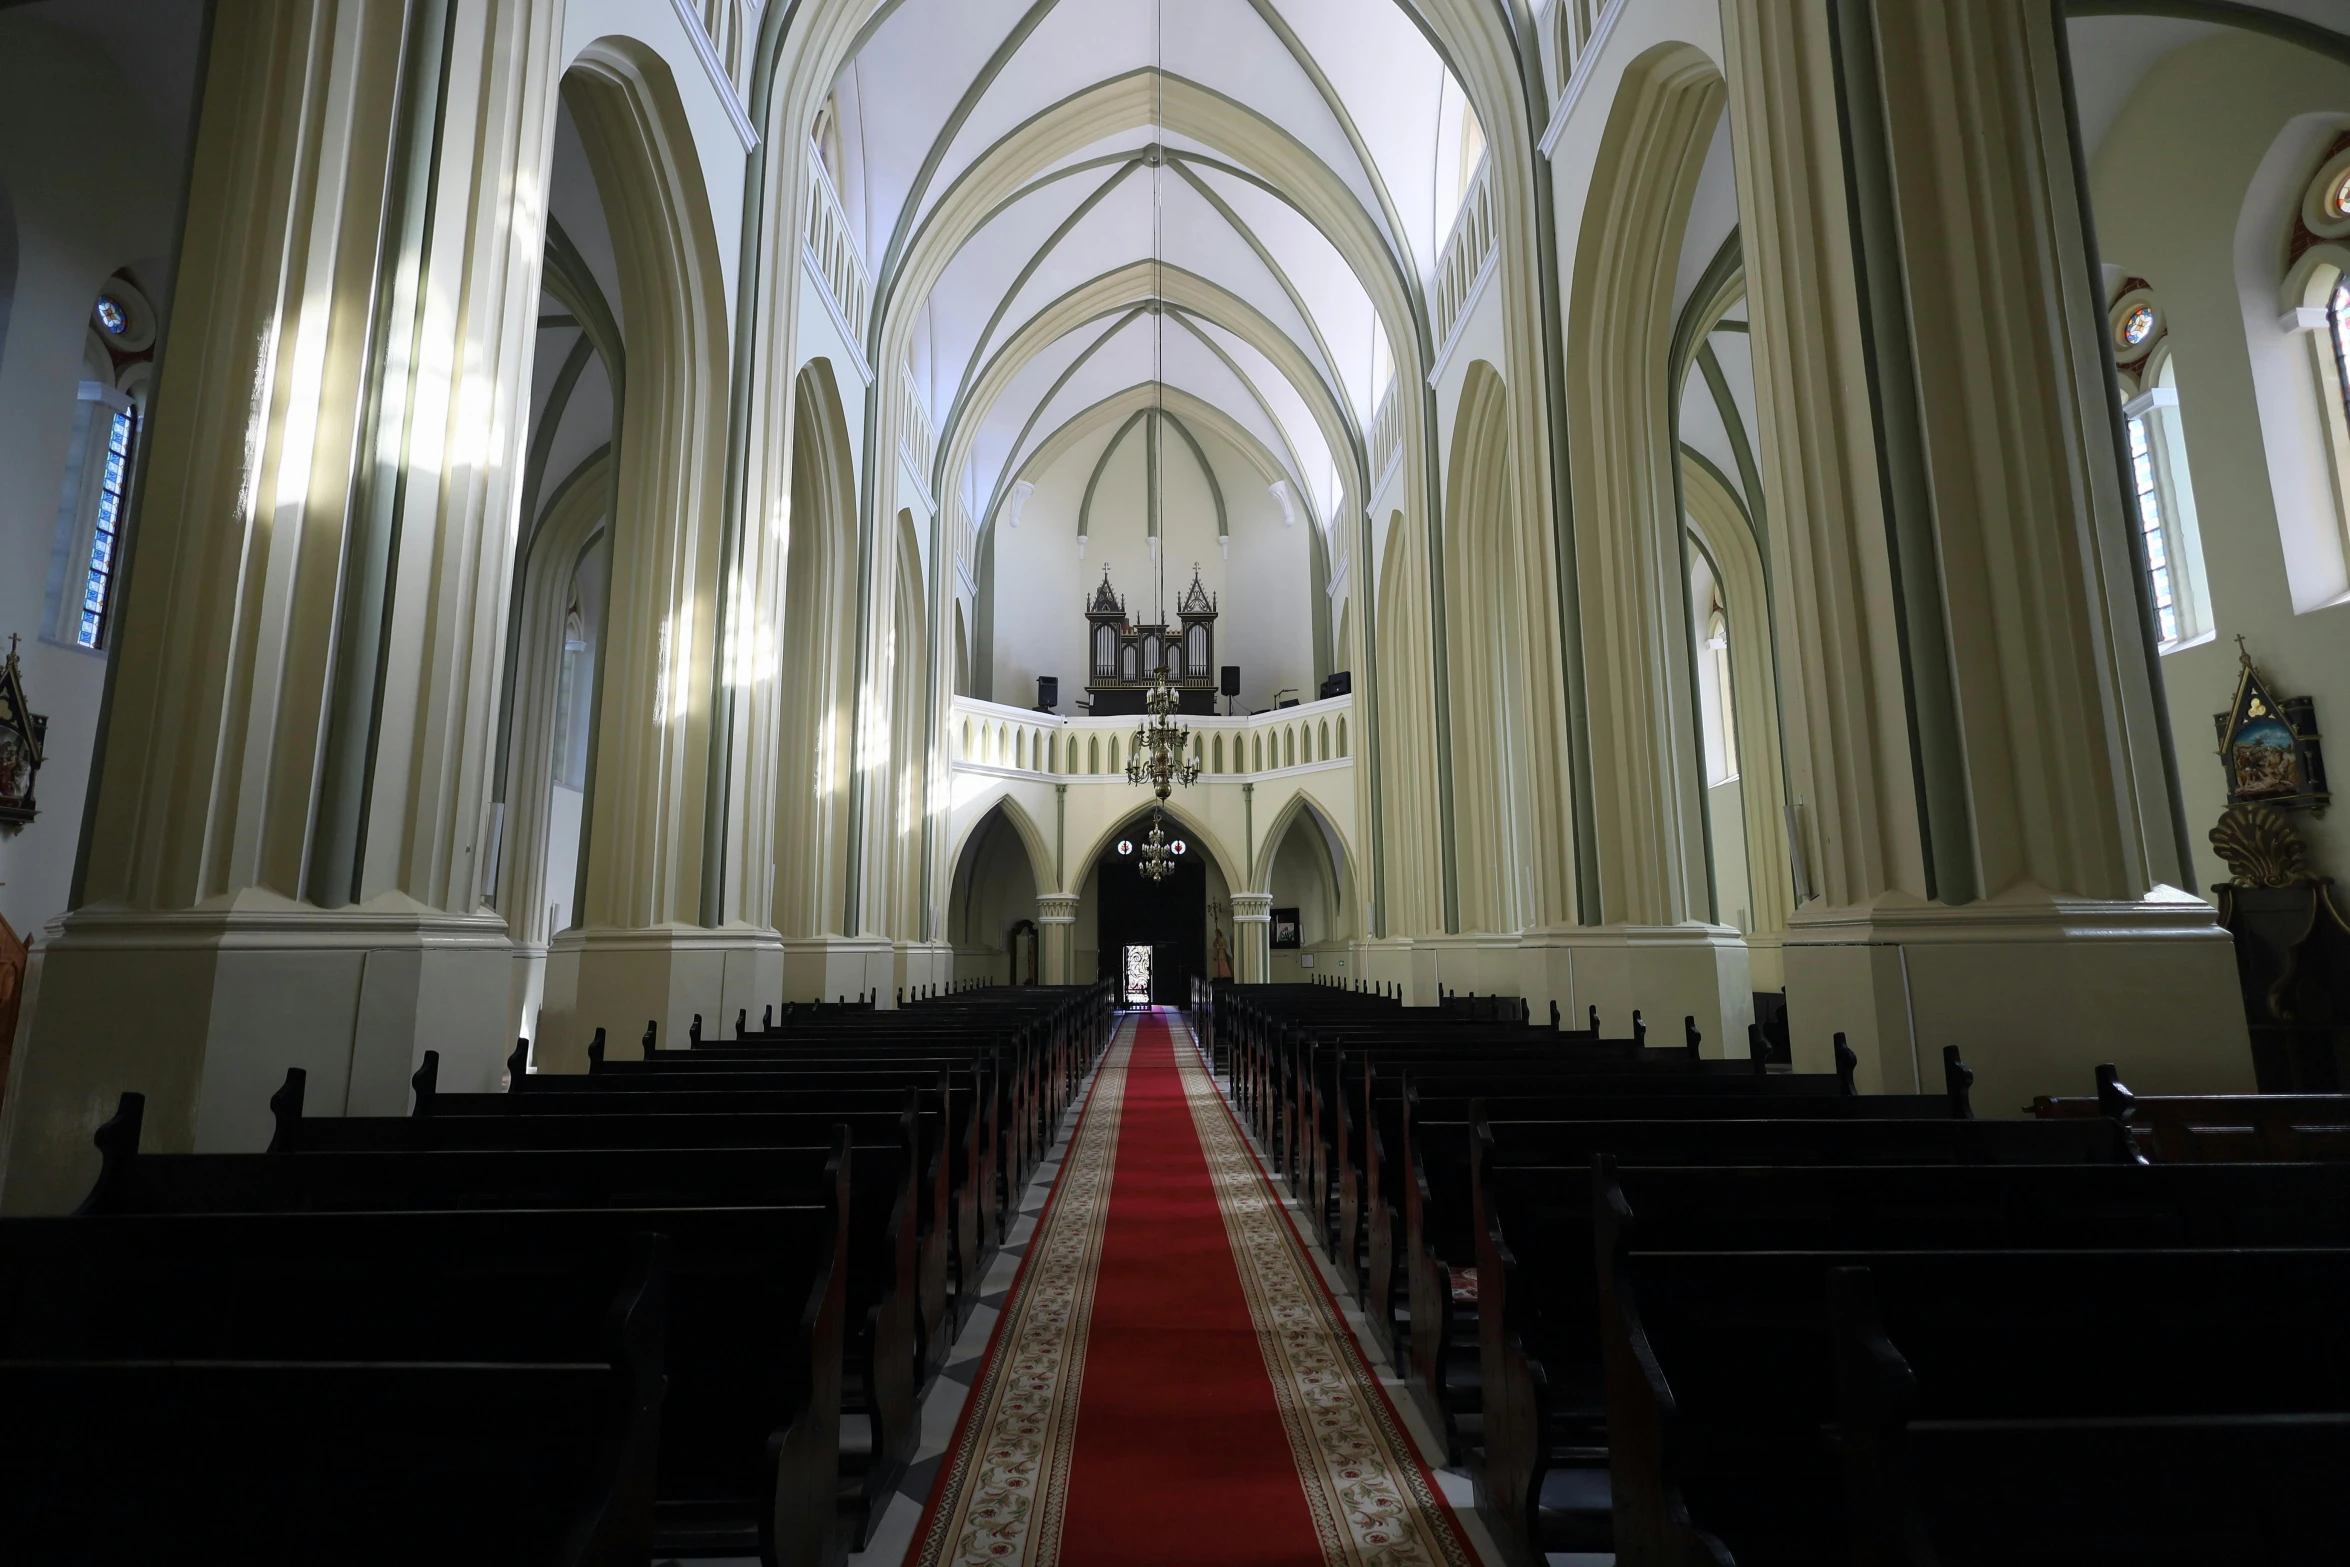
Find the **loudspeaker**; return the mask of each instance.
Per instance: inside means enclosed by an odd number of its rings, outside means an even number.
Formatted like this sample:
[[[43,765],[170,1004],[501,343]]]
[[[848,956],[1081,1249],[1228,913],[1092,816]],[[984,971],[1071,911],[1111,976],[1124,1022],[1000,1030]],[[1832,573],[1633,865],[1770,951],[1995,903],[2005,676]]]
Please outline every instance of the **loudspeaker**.
[[[1221,667],[1220,694],[1229,698],[1236,698],[1240,693],[1241,667],[1228,665]]]
[[[1052,712],[1057,708],[1059,683],[1058,677],[1048,676],[1037,676],[1037,710],[1045,712]]]
[[[1319,699],[1327,699],[1351,694],[1351,671],[1337,671],[1322,680],[1319,691]]]

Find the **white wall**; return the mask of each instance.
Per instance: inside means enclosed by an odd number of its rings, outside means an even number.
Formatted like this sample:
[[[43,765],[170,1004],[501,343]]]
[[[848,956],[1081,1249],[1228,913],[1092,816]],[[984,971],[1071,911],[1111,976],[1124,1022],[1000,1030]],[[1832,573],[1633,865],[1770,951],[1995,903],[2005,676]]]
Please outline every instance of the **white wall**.
[[[1038,478],[1014,528],[999,520],[995,537],[993,691],[996,700],[1019,707],[1033,703],[1037,675],[1059,676],[1063,712],[1076,712],[1089,668],[1084,607],[1105,571],[1137,622],[1153,619],[1156,576],[1146,532],[1144,423],[1127,434],[1097,485],[1084,558],[1077,557],[1077,525],[1088,479],[1117,425],[1077,442]],[[1288,686],[1304,701],[1314,697],[1309,519],[1302,509],[1291,526],[1258,469],[1214,432],[1192,425],[1216,472],[1232,533],[1229,561],[1219,547],[1213,498],[1189,449],[1171,427],[1162,443],[1163,531],[1167,616],[1198,565],[1201,582],[1218,598],[1217,663],[1241,665],[1244,689],[1235,710],[1270,707],[1277,692]]]
[[[66,908],[104,680],[104,656],[39,639],[89,318],[101,286],[113,271],[130,266],[159,313],[168,308],[167,257],[177,203],[176,127],[169,133],[152,122],[141,98],[95,45],[26,16],[0,13],[0,185],[6,186],[17,229],[15,283],[0,360],[0,648],[15,634],[29,704],[49,719],[45,763],[35,784],[40,817],[19,831],[0,830],[0,911],[19,932],[32,937]]]
[[[2350,603],[2335,602],[2299,614],[2281,528],[2305,526],[2312,508],[2324,505],[2323,450],[2315,436],[2315,383],[2305,339],[2288,337],[2276,326],[2289,212],[2322,149],[2350,122],[2350,69],[2268,39],[2235,33],[2173,52],[2151,71],[2116,119],[2091,169],[2102,260],[2150,283],[2167,322],[2216,632],[2210,640],[2164,656],[2162,666],[2200,891],[2228,876],[2205,836],[2226,805],[2211,715],[2227,707],[2237,682],[2237,633],[2282,695],[2313,695],[2321,731],[2350,734]],[[2350,821],[2339,807],[2322,817],[2294,814],[2323,871],[2350,876]],[[2291,183],[2247,199],[2273,152],[2287,154]]]

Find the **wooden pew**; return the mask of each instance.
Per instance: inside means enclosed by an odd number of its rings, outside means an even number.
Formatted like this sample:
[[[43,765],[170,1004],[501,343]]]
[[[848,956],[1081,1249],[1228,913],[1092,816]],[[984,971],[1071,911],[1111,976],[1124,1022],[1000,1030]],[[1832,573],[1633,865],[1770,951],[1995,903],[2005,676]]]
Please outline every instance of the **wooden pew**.
[[[2113,1065],[2097,1068],[2098,1091],[2094,1097],[2037,1097],[2028,1109],[2040,1119],[2112,1118],[2129,1127],[2141,1151],[2150,1159],[2168,1162],[2272,1160],[2293,1161],[2350,1159],[2350,1095],[2233,1095],[2139,1096],[2122,1084]]]
[[[655,1480],[664,1410],[666,1244],[597,1215],[556,1227],[506,1213],[8,1219],[0,1229],[0,1549],[10,1561],[55,1562],[449,1563],[640,1567],[653,1549]]]
[[[1642,1166],[1620,1153],[1612,1180],[1638,1219],[1640,1245],[1675,1250],[1936,1245],[1999,1249],[2121,1245],[2281,1246],[2350,1243],[2350,1166],[2157,1168],[2121,1163],[2067,1165],[1739,1165],[1724,1165]],[[1479,1480],[1495,1528],[1525,1550],[1612,1550],[1591,1180],[1588,1164],[1489,1166],[1480,1160],[1477,1174],[1485,1446]]]
[[[1856,1522],[1837,1445],[1839,1359],[1829,1276],[1839,1268],[1867,1268],[1895,1344],[1905,1331],[1935,1374],[1930,1420],[2004,1419],[2020,1435],[2038,1421],[2043,1460],[2078,1451],[2041,1484],[2070,1496],[2074,1517],[2102,1520],[2108,1539],[2033,1540],[2028,1508],[2003,1518],[2004,1495],[1966,1488],[1977,1543],[1986,1524],[2009,1561],[2292,1561],[2314,1559],[2268,1543],[2268,1553],[2173,1554],[2159,1548],[2162,1521],[2119,1515],[2095,1496],[2099,1481],[2161,1445],[2112,1440],[2132,1422],[2293,1413],[2350,1422],[2350,1369],[2331,1324],[2350,1285],[2350,1249],[1940,1248],[1924,1216],[1868,1248],[1691,1250],[1650,1247],[1633,1201],[1604,1178],[1595,1194],[1604,1367],[1618,1556],[1657,1562],[1809,1563],[1850,1557]],[[2222,1491],[2179,1498],[2183,1517],[2200,1522],[2245,1500]],[[1966,1451],[1966,1433],[1905,1421],[1908,1433],[1956,1437],[1946,1452]],[[1848,1313],[1848,1343],[1875,1356],[1858,1317]]]
[[[270,1156],[300,1160],[321,1152],[558,1151],[596,1152],[827,1147],[844,1128],[852,1139],[846,1254],[848,1345],[843,1382],[844,1463],[858,1476],[854,1492],[861,1546],[919,1444],[918,1398],[927,1348],[946,1334],[942,1272],[934,1266],[943,1249],[926,1243],[919,1226],[921,1180],[939,1184],[934,1113],[815,1115],[746,1113],[304,1118],[300,1068],[271,1102],[280,1128]]]
[[[2350,1278],[2350,1251],[2300,1252],[2161,1251],[2033,1257],[1905,1254],[1829,1271],[1847,1526],[1860,1567],[2116,1564],[2299,1563],[2339,1558],[2350,1530],[2350,1356],[2342,1351],[2338,1307]]]
[[[473,1211],[594,1213],[592,1222],[628,1225],[628,1209],[655,1216],[670,1239],[671,1324],[691,1336],[671,1345],[655,1519],[657,1549],[698,1554],[761,1554],[766,1562],[814,1564],[835,1553],[844,1326],[847,1309],[851,1153],[844,1133],[807,1149],[161,1155],[138,1150],[139,1114],[134,1102],[101,1130],[102,1173],[79,1212],[95,1216]],[[777,1212],[796,1216],[793,1227],[776,1231]],[[819,1233],[808,1214],[829,1215]]]

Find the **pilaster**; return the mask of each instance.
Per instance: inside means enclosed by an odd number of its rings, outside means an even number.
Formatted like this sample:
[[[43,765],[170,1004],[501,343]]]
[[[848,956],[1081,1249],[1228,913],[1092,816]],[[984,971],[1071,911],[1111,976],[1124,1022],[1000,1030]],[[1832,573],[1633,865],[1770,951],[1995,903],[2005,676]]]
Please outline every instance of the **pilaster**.
[[[2062,98],[2056,12],[2031,0],[1845,0],[1817,7],[1725,0],[1723,15],[1767,497],[1773,519],[1778,623],[1805,629],[1780,645],[1787,766],[1805,901],[1783,945],[1798,1064],[1822,1065],[1833,1031],[1850,1036],[1870,1086],[1908,1088],[1945,1042],[1963,1046],[1987,1111],[2013,1113],[2032,1093],[2085,1091],[2094,1062],[2113,1060],[2136,1087],[2248,1087],[2251,1068],[2228,942],[2207,905],[2164,884],[2187,879],[2169,798],[2150,649],[2098,336],[2106,327],[2091,271]]]
[[[310,1104],[397,1114],[417,1055],[439,1049],[444,1085],[494,1088],[506,1049],[513,978],[503,921],[480,911],[490,827],[488,780],[543,237],[531,202],[477,200],[478,192],[541,189],[555,106],[559,13],[547,7],[415,7],[384,0],[255,0],[223,9],[213,27],[192,154],[170,352],[162,364],[121,600],[77,905],[41,942],[39,979],[24,1008],[0,1150],[0,1205],[20,1213],[65,1207],[87,1186],[89,1133],[126,1089],[146,1093],[149,1137],[161,1148],[259,1148],[267,1138],[267,1098],[291,1064],[310,1070]]]
[[[1270,923],[1271,895],[1264,893],[1234,893],[1231,898],[1237,952],[1236,981],[1243,984],[1267,983],[1270,967]]]
[[[1040,943],[1040,966],[1042,983],[1049,986],[1066,985],[1072,982],[1073,938],[1079,900],[1075,895],[1049,894],[1037,898],[1037,919]]]

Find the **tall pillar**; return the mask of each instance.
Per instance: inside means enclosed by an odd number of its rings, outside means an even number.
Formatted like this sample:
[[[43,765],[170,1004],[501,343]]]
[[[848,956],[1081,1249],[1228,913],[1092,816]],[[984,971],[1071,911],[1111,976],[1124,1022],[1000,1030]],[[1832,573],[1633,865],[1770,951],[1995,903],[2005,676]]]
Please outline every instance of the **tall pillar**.
[[[1825,1065],[1831,1032],[1847,1032],[1873,1088],[1933,1086],[1943,1044],[1959,1044],[1978,1074],[1978,1104],[2010,1115],[2035,1092],[2087,1092],[2094,1063],[2110,1059],[2141,1090],[2249,1088],[2252,1074],[2229,940],[2206,904],[2168,886],[2188,877],[2170,806],[2155,682],[2099,337],[2105,326],[2088,254],[2067,126],[2054,9],[2035,0],[1838,0],[1820,7],[1726,0],[1723,11],[1766,487],[1774,522],[1781,676],[1801,902],[1786,937],[1789,1005],[1799,1065]]]
[[[1079,899],[1071,894],[1046,894],[1037,899],[1037,921],[1039,929],[1041,983],[1050,986],[1072,984],[1074,927]]]
[[[697,1012],[714,1036],[737,1009],[756,1013],[782,987],[783,946],[722,896],[724,819],[713,813],[713,727],[720,715],[718,608],[725,590],[721,516],[727,432],[729,327],[720,252],[689,172],[689,127],[662,111],[664,92],[634,55],[591,47],[565,74],[563,91],[613,237],[627,371],[616,436],[608,611],[602,629],[593,761],[589,772],[578,922],[552,942],[535,1062],[561,1070],[583,1070],[585,1045],[600,1026],[614,1043],[637,1040],[646,1019],[659,1022],[661,1044],[682,1043]],[[855,990],[894,996],[895,969],[887,944]]]
[[[1243,984],[1263,984],[1270,980],[1270,941],[1271,895],[1266,893],[1234,893],[1231,898],[1237,952],[1236,981]]]
[[[421,1050],[438,1049],[444,1088],[494,1089],[505,1057],[510,959],[503,921],[480,910],[491,828],[487,787],[542,238],[527,203],[475,200],[476,192],[532,188],[551,133],[557,16],[551,7],[249,0],[217,15],[202,93],[170,332],[134,519],[76,906],[38,944],[0,1141],[0,1208],[60,1212],[84,1195],[97,1166],[88,1136],[126,1089],[146,1095],[145,1144],[154,1149],[261,1149],[271,1132],[267,1099],[291,1066],[305,1068],[313,1112],[402,1113]]]

